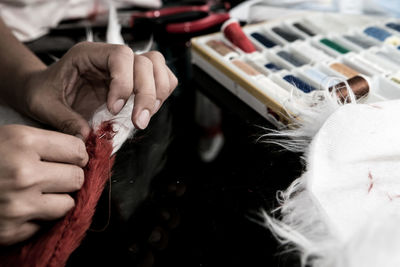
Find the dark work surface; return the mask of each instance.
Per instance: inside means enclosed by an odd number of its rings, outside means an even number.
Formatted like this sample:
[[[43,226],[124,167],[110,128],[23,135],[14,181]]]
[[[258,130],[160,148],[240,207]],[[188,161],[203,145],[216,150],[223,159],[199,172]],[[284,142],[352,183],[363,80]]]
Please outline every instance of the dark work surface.
[[[186,267],[197,266],[297,266],[298,259],[282,255],[280,248],[270,232],[252,219],[258,218],[254,214],[262,209],[269,211],[276,206],[276,191],[287,187],[293,179],[299,176],[302,168],[298,155],[283,151],[279,147],[260,142],[258,138],[267,131],[259,126],[270,126],[266,121],[209,77],[201,76],[201,71],[195,69],[191,86],[180,87],[152,121],[148,130],[138,134],[134,141],[126,145],[118,156],[115,170],[119,173],[113,177],[111,220],[106,230],[101,232],[89,231],[87,238],[71,258],[69,266],[99,265],[104,266],[153,266],[157,267],[178,266]],[[194,90],[200,90],[222,107],[222,127],[225,138],[225,145],[216,160],[211,163],[202,163],[197,155],[197,146],[199,131],[193,120]],[[108,217],[108,191],[106,190],[98,209],[93,228],[98,229],[104,227]],[[127,200],[132,198],[129,216],[123,216],[122,207]],[[154,242],[149,241],[150,233],[155,229],[161,234],[161,239]],[[137,194],[147,196],[143,199],[137,198]],[[129,182],[132,176],[135,182]],[[165,212],[169,218],[164,217]]]

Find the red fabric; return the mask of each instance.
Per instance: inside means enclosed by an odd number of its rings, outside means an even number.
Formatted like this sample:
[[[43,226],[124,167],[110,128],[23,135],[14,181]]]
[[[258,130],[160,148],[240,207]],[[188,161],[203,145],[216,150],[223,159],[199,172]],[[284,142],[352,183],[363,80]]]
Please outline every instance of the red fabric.
[[[226,25],[223,31],[225,37],[231,42],[242,50],[247,53],[251,53],[256,51],[256,49],[253,44],[248,38],[245,34],[237,21],[231,21],[229,25]]]
[[[112,151],[112,139],[114,134],[111,122],[104,122],[96,133],[92,132],[87,140],[86,145],[90,160],[85,168],[85,181],[81,190],[77,192],[75,200],[75,208],[68,213],[63,219],[58,222],[47,232],[30,240],[27,244],[7,254],[0,257],[0,266],[37,267],[56,267],[65,265],[71,253],[79,246],[91,224],[97,203],[100,197],[106,183],[110,176],[114,158],[110,158]]]

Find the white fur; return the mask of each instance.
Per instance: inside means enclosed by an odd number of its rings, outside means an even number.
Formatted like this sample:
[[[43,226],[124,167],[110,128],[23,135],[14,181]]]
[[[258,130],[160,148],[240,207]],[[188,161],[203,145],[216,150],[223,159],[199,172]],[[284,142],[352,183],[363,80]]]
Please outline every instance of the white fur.
[[[275,132],[266,136],[270,137],[287,137],[295,139],[286,141],[274,140],[269,142],[277,143],[290,150],[304,153],[308,170],[285,191],[279,193],[280,207],[274,211],[272,215],[280,214],[277,219],[264,212],[265,224],[274,234],[281,244],[300,253],[302,266],[325,267],[353,267],[400,266],[400,228],[400,200],[392,197],[400,193],[399,165],[400,153],[398,137],[398,126],[392,119],[400,114],[400,101],[385,102],[373,105],[354,104],[354,97],[350,98],[352,103],[342,107],[335,97],[328,97],[321,103],[301,112],[301,119],[295,123],[298,128],[281,132]],[[374,186],[369,193],[368,170],[374,174]]]
[[[131,116],[133,108],[134,102],[134,96],[131,96],[128,100],[123,108],[118,115],[114,116],[108,110],[106,104],[102,105],[95,113],[92,118],[90,122],[91,127],[96,130],[101,123],[105,121],[113,121],[113,128],[115,132],[115,135],[113,139],[113,150],[112,154],[119,150],[123,143],[134,134],[135,129],[133,124],[131,120]]]
[[[280,207],[274,210],[271,215],[280,214],[279,218],[275,218],[264,211],[262,214],[265,220],[265,226],[269,228],[281,244],[285,246],[287,250],[296,251],[300,254],[302,267],[309,263],[312,266],[334,266],[325,262],[335,257],[329,256],[336,251],[339,245],[334,235],[329,228],[323,211],[306,187],[308,175],[306,171],[302,176],[297,179],[284,191],[278,191],[278,200]],[[292,101],[293,105],[301,103],[291,107],[298,111],[298,117],[292,117],[292,122],[286,130],[277,131],[273,130],[261,138],[267,138],[266,142],[277,144],[290,151],[305,153],[304,158],[307,159],[308,149],[311,141],[330,115],[342,105],[338,100],[336,96],[331,94],[326,90],[322,90],[317,93],[322,97],[323,101],[317,101],[310,95],[306,95],[298,102]]]
[[[329,116],[343,104],[339,100],[336,95],[329,92],[328,89],[315,91],[313,94],[305,94],[301,93],[291,97],[297,98],[287,102],[288,114],[296,113],[296,117],[293,116],[289,118],[291,122],[287,129],[277,130],[270,129],[268,134],[266,134],[259,139],[264,139],[269,143],[275,143],[292,152],[305,152],[312,139],[318,132]],[[349,94],[354,97],[354,95],[350,90]],[[288,140],[284,138],[290,138]]]

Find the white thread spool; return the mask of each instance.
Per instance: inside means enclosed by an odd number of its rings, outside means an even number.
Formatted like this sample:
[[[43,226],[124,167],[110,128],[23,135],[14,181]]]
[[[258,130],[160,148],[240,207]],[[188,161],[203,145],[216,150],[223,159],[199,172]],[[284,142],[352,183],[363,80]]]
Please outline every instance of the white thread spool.
[[[342,13],[353,14],[362,14],[364,5],[363,0],[336,0],[338,12]]]

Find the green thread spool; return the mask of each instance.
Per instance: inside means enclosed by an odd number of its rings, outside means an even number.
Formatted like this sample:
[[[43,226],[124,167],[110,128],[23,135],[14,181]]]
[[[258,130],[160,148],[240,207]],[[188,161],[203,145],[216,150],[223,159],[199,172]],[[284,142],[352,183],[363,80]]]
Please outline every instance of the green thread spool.
[[[325,45],[338,52],[342,54],[347,54],[345,53],[351,52],[349,50],[338,44],[326,38],[322,39],[321,38],[320,42]]]

